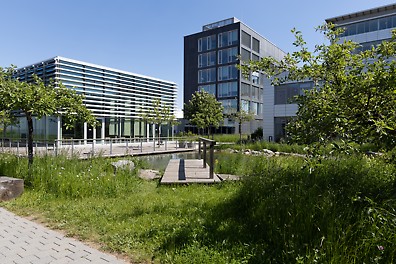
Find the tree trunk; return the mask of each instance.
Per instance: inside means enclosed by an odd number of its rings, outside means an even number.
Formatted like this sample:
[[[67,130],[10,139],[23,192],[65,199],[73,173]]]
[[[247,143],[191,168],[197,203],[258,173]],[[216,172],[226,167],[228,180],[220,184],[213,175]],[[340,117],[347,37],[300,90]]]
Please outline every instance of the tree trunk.
[[[240,139],[240,143],[242,143],[242,135],[241,122],[239,122],[239,131]]]
[[[161,142],[160,138],[160,134],[161,124],[158,124],[158,146],[160,147]]]
[[[28,127],[28,166],[29,178],[32,174],[33,156],[33,125],[32,114],[29,112],[27,112],[26,115]]]

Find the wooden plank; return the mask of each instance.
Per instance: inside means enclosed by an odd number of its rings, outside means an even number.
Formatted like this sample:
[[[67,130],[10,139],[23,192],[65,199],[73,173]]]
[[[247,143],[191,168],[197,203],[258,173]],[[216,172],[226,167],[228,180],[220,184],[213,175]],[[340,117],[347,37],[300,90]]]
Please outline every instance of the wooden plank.
[[[194,160],[174,159],[170,160],[163,176],[160,183],[163,184],[176,184],[199,183],[211,183],[220,182],[221,180],[216,174],[213,179],[210,179],[209,173],[210,169],[208,165],[206,168],[203,168],[203,160]]]

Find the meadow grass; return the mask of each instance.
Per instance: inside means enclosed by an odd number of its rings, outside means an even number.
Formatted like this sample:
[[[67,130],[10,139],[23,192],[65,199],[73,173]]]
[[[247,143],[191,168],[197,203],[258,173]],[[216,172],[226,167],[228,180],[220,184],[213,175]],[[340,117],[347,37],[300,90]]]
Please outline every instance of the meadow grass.
[[[22,197],[1,205],[21,214],[41,215],[54,228],[64,229],[69,235],[99,243],[103,249],[123,254],[135,262],[176,263],[396,263],[396,220],[395,165],[390,159],[370,158],[363,155],[338,155],[327,158],[306,159],[295,157],[281,157],[273,158],[246,156],[241,154],[218,155],[216,172],[243,175],[243,181],[232,183],[228,182],[217,185],[159,186],[157,181],[145,181],[138,178],[135,171],[120,170],[115,174],[108,159],[100,158],[85,161],[50,157],[36,158],[32,179],[27,179],[28,187]],[[27,160],[2,154],[0,161],[0,174],[24,178],[27,170]],[[136,159],[136,167],[143,166]]]

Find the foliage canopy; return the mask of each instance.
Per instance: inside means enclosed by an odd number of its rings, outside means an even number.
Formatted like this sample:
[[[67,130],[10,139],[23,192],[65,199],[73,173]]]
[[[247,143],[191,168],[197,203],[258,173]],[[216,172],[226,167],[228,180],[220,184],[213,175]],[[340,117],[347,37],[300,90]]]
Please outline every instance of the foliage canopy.
[[[160,137],[161,125],[165,123],[172,125],[176,125],[177,124],[176,117],[172,114],[171,113],[171,109],[169,105],[160,102],[162,101],[158,99],[154,101],[152,108],[145,112],[141,114],[141,118],[148,123],[157,125],[158,129],[158,140],[160,140]]]
[[[191,123],[199,128],[203,129],[207,128],[211,126],[218,127],[221,121],[223,121],[223,107],[221,103],[217,101],[215,97],[207,92],[203,90],[195,92],[192,96],[192,99],[186,104],[184,104],[184,117],[190,121]]]
[[[45,116],[62,116],[62,120],[68,128],[72,128],[77,121],[85,121],[91,125],[96,125],[96,119],[84,105],[82,95],[78,95],[75,91],[66,87],[60,83],[55,87],[54,82],[47,85],[35,75],[33,82],[22,82],[13,77],[15,67],[9,67],[4,69],[0,67],[0,99],[0,111],[4,111],[14,116],[18,116],[22,113],[26,117],[28,126],[28,148],[29,164],[33,164],[33,117],[39,119]]]
[[[348,40],[340,40],[339,36],[342,30],[331,24],[326,24],[317,28],[331,44],[316,45],[313,52],[308,50],[306,43],[303,38],[301,32],[294,30],[296,51],[288,54],[280,61],[270,58],[264,58],[257,62],[251,62],[241,67],[244,73],[251,71],[260,71],[272,78],[274,85],[289,81],[312,81],[314,85],[313,89],[305,91],[304,95],[297,98],[298,108],[297,116],[286,127],[289,139],[298,143],[310,143],[338,139],[360,143],[368,142],[386,148],[393,148],[396,144],[396,59],[396,42],[394,37],[389,41],[384,42],[367,50],[361,51],[358,44]]]

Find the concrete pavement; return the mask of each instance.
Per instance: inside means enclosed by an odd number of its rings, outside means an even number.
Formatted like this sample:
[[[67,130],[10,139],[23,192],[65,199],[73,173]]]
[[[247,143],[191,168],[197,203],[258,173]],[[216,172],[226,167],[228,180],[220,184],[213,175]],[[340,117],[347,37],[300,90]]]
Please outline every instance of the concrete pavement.
[[[74,239],[66,237],[60,233],[56,232],[38,224],[20,217],[0,207],[0,263],[7,264],[43,264],[50,263],[57,264],[70,263],[83,264],[88,263],[93,264],[123,264],[128,263],[118,259],[114,256],[101,252],[86,245]]]

